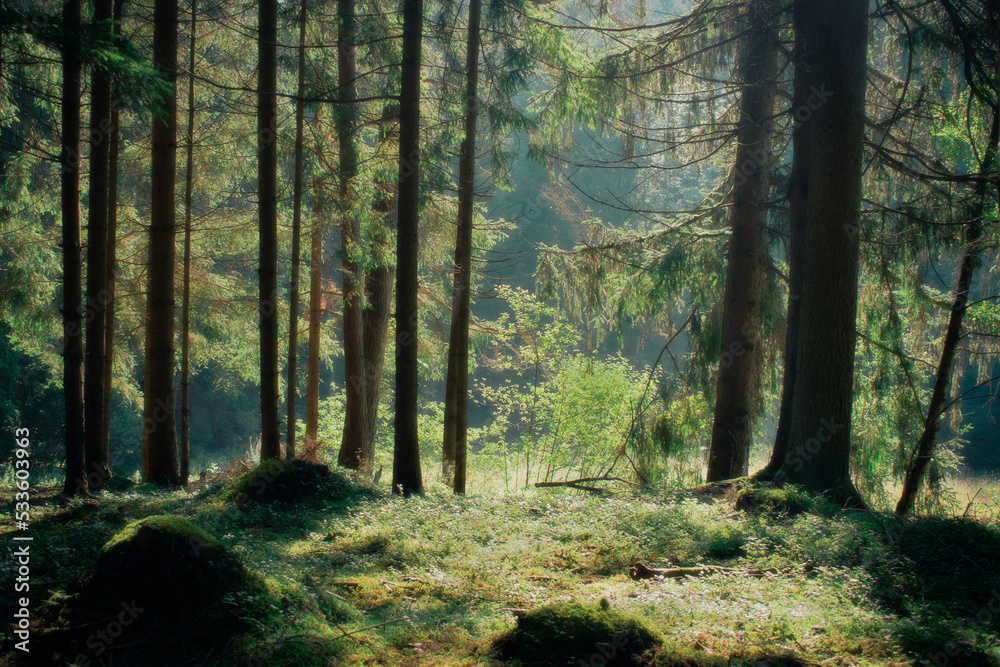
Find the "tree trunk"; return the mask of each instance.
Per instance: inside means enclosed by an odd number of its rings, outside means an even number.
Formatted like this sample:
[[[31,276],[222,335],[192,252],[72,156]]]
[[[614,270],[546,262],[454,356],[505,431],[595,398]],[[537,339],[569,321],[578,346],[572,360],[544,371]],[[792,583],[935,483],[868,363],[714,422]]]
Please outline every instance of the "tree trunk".
[[[278,367],[277,262],[277,50],[277,0],[262,0],[259,4],[258,63],[258,97],[257,120],[258,124],[259,290],[261,386],[261,459],[280,458]]]
[[[289,340],[287,364],[287,389],[286,458],[291,459],[296,457],[296,420],[299,296],[299,286],[301,255],[301,223],[303,176],[305,67],[305,43],[307,19],[307,9],[305,0],[303,0],[301,7],[298,54],[298,72],[296,110],[296,136],[294,154],[294,182],[293,191],[292,258],[290,275],[289,316]]]
[[[399,211],[397,241],[396,312],[396,383],[392,490],[405,496],[423,493],[418,436],[419,381],[418,370],[418,261],[419,239],[419,149],[420,97],[423,0],[403,0],[403,39],[400,100],[399,193]]]
[[[361,470],[364,477],[371,477],[373,470],[380,393],[389,320],[391,313],[392,291],[395,272],[391,254],[391,241],[395,230],[398,207],[397,182],[378,183],[374,208],[383,223],[376,226],[369,239],[374,265],[365,275],[366,305],[362,313],[363,329],[367,437],[363,459],[370,466]],[[379,140],[384,143],[388,139],[384,130]]]
[[[810,143],[809,131],[812,125],[805,116],[807,111],[811,113],[809,101],[814,94],[812,90],[816,83],[811,75],[806,36],[798,31],[795,37],[795,52],[792,60],[796,63],[791,112],[793,123],[793,162],[788,189],[790,237],[787,252],[789,270],[782,394],[779,410],[779,418],[771,457],[767,465],[754,476],[761,481],[774,481],[788,457],[788,437],[796,375],[796,358],[799,341],[799,318],[804,270],[806,215],[806,203],[808,195],[808,174]],[[796,117],[796,110],[802,110],[803,120]],[[777,481],[783,480],[786,473],[782,473]]]
[[[86,495],[83,391],[82,296],[82,264],[79,195],[81,63],[79,42],[81,14],[81,0],[68,0],[64,5],[63,14],[65,41],[62,54],[63,62],[62,102],[61,193],[63,282],[63,319],[64,347],[63,373],[65,416],[65,443],[66,457],[64,491],[65,496]]]
[[[115,310],[115,299],[117,263],[117,224],[119,139],[120,112],[118,98],[120,91],[116,90],[111,109],[111,127],[108,141],[109,145],[108,168],[108,216],[107,221],[105,309],[105,342],[103,402],[101,434],[101,449],[107,452],[110,466],[110,421],[114,352]],[[113,11],[114,28],[113,32],[116,38],[121,38],[121,24],[124,0],[114,0]]]
[[[783,468],[784,478],[813,492],[830,494],[836,501],[863,505],[850,477],[851,428],[859,253],[861,184],[865,101],[868,4],[863,0],[830,3],[819,0],[796,0],[794,10],[796,31],[804,34],[806,54],[803,60],[815,83],[805,109],[795,109],[797,119],[811,124],[805,219],[804,262],[795,386],[792,398],[788,449]]]
[[[163,487],[179,484],[174,392],[175,255],[176,107],[177,44],[178,0],[156,0],[154,7],[154,65],[168,84],[168,93],[162,101],[161,113],[154,116],[152,126],[150,224],[146,324],[143,430],[143,480]]]
[[[185,191],[185,215],[182,302],[182,328],[181,401],[180,476],[182,485],[187,486],[189,480],[190,454],[190,291],[192,215],[194,165],[193,157],[194,143],[195,100],[194,95],[194,76],[196,61],[197,0],[192,0],[191,11],[191,29],[189,51],[188,102],[187,125],[187,153]]]
[[[445,483],[451,486],[456,494],[464,494],[466,487],[469,344],[469,330],[471,303],[471,275],[475,182],[475,163],[478,96],[478,75],[480,40],[481,0],[470,0],[466,66],[467,72],[465,135],[461,150],[459,173],[459,196],[452,317],[449,343],[443,445],[443,473]]]
[[[91,129],[90,184],[88,211],[87,259],[86,355],[85,360],[85,428],[87,483],[90,491],[99,491],[110,474],[110,455],[102,435],[104,402],[106,325],[104,310],[106,304],[109,153],[111,126],[111,90],[109,78],[96,67],[92,73],[90,131]],[[112,0],[94,0],[94,22],[111,20],[113,12]]]
[[[303,458],[314,462],[318,460],[319,381],[323,276],[323,224],[321,219],[324,207],[324,200],[319,185],[314,186],[315,197],[314,210],[316,218],[311,236],[310,263],[310,290],[307,377],[306,416],[306,426],[304,450],[301,454]]]
[[[747,4],[748,31],[744,48],[743,83],[731,218],[732,232],[729,243],[722,323],[722,344],[717,381],[715,413],[706,481],[712,482],[747,476],[750,450],[758,402],[762,359],[760,340],[760,311],[765,279],[766,243],[765,233],[766,213],[765,205],[770,183],[769,170],[772,148],[771,120],[774,114],[775,84],[778,41],[774,23],[775,8],[770,0]]]
[[[909,514],[912,510],[927,467],[933,457],[942,418],[947,408],[946,402],[951,380],[953,366],[974,274],[981,248],[980,240],[983,224],[990,212],[991,200],[984,181],[976,189],[975,203],[978,207],[968,225],[966,237],[967,244],[958,279],[955,298],[951,310],[924,428],[918,443],[915,455],[908,468],[900,498],[895,509],[896,513],[902,516]],[[998,163],[998,142],[1000,138],[1000,111],[994,108],[990,135],[980,169],[980,176],[986,178],[997,173]]]
[[[371,463],[364,460],[367,440],[367,422],[365,414],[365,377],[362,318],[362,291],[364,286],[360,260],[361,254],[360,230],[353,192],[358,169],[358,157],[354,138],[357,112],[355,94],[354,0],[338,0],[337,11],[339,21],[338,46],[339,105],[336,110],[340,155],[340,194],[343,294],[343,322],[346,387],[345,423],[338,461],[339,465],[353,470],[370,469]]]

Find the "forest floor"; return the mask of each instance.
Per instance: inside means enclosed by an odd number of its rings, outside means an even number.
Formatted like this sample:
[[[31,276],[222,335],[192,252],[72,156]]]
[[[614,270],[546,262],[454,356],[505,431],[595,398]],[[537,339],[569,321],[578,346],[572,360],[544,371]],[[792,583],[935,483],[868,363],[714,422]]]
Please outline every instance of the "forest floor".
[[[610,664],[711,665],[1000,666],[1000,518],[920,518],[901,525],[891,514],[847,513],[801,494],[778,493],[737,511],[733,493],[588,496],[559,490],[492,497],[454,497],[440,489],[408,500],[345,483],[317,490],[315,497],[291,504],[229,501],[224,480],[208,480],[186,491],[165,492],[143,487],[60,506],[58,488],[36,488],[32,502],[31,584],[33,647],[46,640],[46,623],[58,623],[78,579],[90,569],[107,541],[131,521],[162,513],[182,516],[217,536],[266,584],[268,601],[227,598],[235,613],[247,616],[247,632],[219,643],[214,650],[183,656],[183,647],[145,651],[124,633],[95,652],[80,646],[90,665],[503,665],[493,652],[495,641],[529,611],[549,603],[570,601],[635,614],[661,634],[658,648],[641,662],[620,662],[611,643],[581,641],[575,650],[555,656],[540,654],[533,664],[600,665]],[[633,581],[627,571],[637,561],[656,568],[709,564],[734,569],[700,576]],[[8,555],[3,566],[2,607],[14,608],[13,559]],[[0,525],[0,538],[11,553],[14,525]],[[777,568],[756,578],[742,570]],[[4,488],[0,498],[12,505],[14,492]],[[10,651],[0,664],[18,664]],[[73,664],[73,655],[64,654],[59,665]]]

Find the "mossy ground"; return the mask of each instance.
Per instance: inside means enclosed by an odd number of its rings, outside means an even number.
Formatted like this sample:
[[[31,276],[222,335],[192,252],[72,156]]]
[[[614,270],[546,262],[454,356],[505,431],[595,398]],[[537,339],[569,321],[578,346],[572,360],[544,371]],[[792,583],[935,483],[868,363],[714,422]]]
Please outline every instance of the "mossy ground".
[[[108,492],[98,501],[58,505],[58,489],[38,489],[33,496],[32,609],[36,623],[32,641],[44,640],[43,624],[66,624],[76,594],[71,584],[99,562],[104,544],[133,520],[165,514],[183,517],[206,531],[245,565],[249,584],[223,596],[217,607],[233,611],[239,622],[225,631],[223,648],[190,650],[197,665],[514,665],[492,652],[497,640],[516,627],[517,620],[548,604],[576,602],[591,610],[605,597],[613,611],[643,619],[663,640],[651,659],[660,667],[832,665],[874,667],[933,664],[979,667],[1000,665],[1000,525],[997,518],[924,518],[902,524],[887,514],[736,511],[733,496],[687,498],[657,494],[593,498],[559,491],[457,498],[433,484],[425,498],[402,499],[366,489],[335,472],[339,482],[303,502],[237,502],[220,479],[193,490]],[[665,581],[631,581],[626,571],[635,560],[656,567],[708,564],[755,568],[813,565],[762,578],[725,575]],[[93,665],[134,665],[124,635]],[[4,607],[12,602],[13,588],[5,585],[0,594]]]
[[[518,618],[515,626],[511,631],[500,636],[494,643],[494,655],[502,659],[517,659],[525,665],[570,666],[582,662],[588,666],[593,660],[609,667],[630,667],[652,663],[654,649],[663,643],[663,637],[642,618],[612,609],[608,598],[601,598],[599,603],[587,604],[568,602],[543,605],[529,611]]]

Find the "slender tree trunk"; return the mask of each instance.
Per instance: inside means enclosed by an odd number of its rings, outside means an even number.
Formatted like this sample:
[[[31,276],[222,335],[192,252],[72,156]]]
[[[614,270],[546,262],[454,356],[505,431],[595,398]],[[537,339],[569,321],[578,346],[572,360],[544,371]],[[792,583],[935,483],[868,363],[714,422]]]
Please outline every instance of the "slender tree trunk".
[[[749,454],[758,402],[762,356],[760,341],[760,312],[765,278],[766,240],[765,236],[766,202],[770,181],[769,170],[772,148],[771,120],[774,114],[775,82],[778,41],[774,25],[775,7],[770,0],[747,3],[748,29],[742,66],[744,89],[742,93],[731,220],[732,232],[729,243],[722,323],[722,344],[717,381],[715,413],[706,481],[712,482],[744,476],[748,474]]]
[[[419,143],[421,56],[423,13],[423,0],[403,0],[403,47],[401,77],[400,110],[399,214],[397,240],[396,313],[396,381],[394,446],[392,491],[406,496],[423,492],[418,436],[419,381],[418,370],[418,279],[419,223]]]
[[[304,450],[301,454],[304,459],[315,462],[318,458],[319,384],[323,278],[323,222],[324,198],[318,185],[314,186],[315,197],[314,210],[316,218],[311,236],[310,263],[310,289],[307,374],[306,426]]]
[[[475,184],[475,162],[478,101],[478,78],[480,38],[481,0],[470,0],[466,66],[467,72],[465,135],[461,150],[459,173],[459,195],[453,302],[447,372],[443,446],[443,472],[445,483],[451,485],[456,494],[464,494],[466,487],[468,388],[469,356],[469,332],[471,301],[471,274]]]
[[[396,228],[398,209],[397,184],[394,180],[377,184],[374,208],[383,223],[376,226],[368,239],[374,265],[365,275],[366,304],[362,314],[363,326],[367,436],[363,460],[370,464],[360,472],[366,477],[370,477],[373,471],[379,402],[389,321],[391,314],[392,292],[395,274],[391,243]],[[383,126],[380,136],[380,143],[385,143],[389,138],[386,127],[399,109],[393,105],[388,105],[383,114]]]
[[[115,301],[117,262],[117,225],[119,140],[120,112],[118,98],[120,91],[116,90],[111,109],[111,127],[108,141],[109,145],[108,167],[108,212],[107,225],[105,306],[104,310],[105,324],[105,344],[103,402],[101,436],[101,449],[107,452],[110,466],[110,422],[114,353],[115,309]],[[120,38],[124,0],[114,0],[113,10],[114,34],[116,38]]]
[[[301,7],[298,54],[298,72],[296,110],[296,135],[294,157],[292,264],[290,274],[289,319],[289,341],[287,365],[287,391],[286,458],[291,459],[296,457],[296,420],[299,296],[299,286],[301,255],[301,223],[303,180],[305,66],[305,43],[307,19],[306,1],[302,0]]]
[[[261,459],[280,458],[278,367],[277,263],[277,74],[277,0],[263,0],[259,4],[258,67],[258,177],[259,199],[259,293],[261,377]]]
[[[895,509],[896,514],[904,516],[912,511],[927,467],[933,457],[942,418],[947,408],[946,401],[951,382],[954,360],[961,334],[961,330],[981,246],[980,239],[984,222],[989,213],[991,202],[986,184],[982,183],[977,188],[974,204],[978,207],[967,226],[966,239],[967,244],[956,287],[956,292],[942,346],[941,354],[923,431],[917,445],[915,455],[908,468],[900,498]],[[986,178],[998,172],[998,142],[1000,138],[1000,112],[994,108],[990,137],[983,158],[979,175]]]
[[[65,415],[65,441],[66,459],[64,491],[65,496],[88,495],[85,471],[84,415],[82,376],[83,359],[82,328],[83,323],[81,234],[79,196],[81,62],[79,43],[81,12],[81,0],[68,0],[63,7],[65,38],[63,50],[62,114],[61,183],[63,288],[63,319],[64,347],[63,372]]]
[[[107,272],[107,245],[109,150],[111,127],[111,90],[109,78],[96,67],[91,75],[90,160],[90,185],[88,211],[87,258],[86,354],[85,359],[85,431],[87,480],[90,491],[99,491],[110,474],[110,454],[102,437],[104,403],[106,324],[105,315]],[[94,22],[112,20],[113,8],[111,0],[94,0]]]
[[[195,116],[194,75],[196,62],[197,0],[192,0],[191,9],[191,28],[189,50],[188,103],[187,124],[187,153],[185,191],[185,218],[183,264],[182,331],[181,402],[180,471],[181,484],[187,486],[189,479],[190,457],[190,292],[192,217],[194,167],[193,155],[194,147],[194,126]]]
[[[812,111],[809,105],[810,98],[819,103],[812,90],[818,83],[812,75],[806,36],[797,30],[795,38],[795,72],[791,113],[793,121],[793,163],[788,189],[790,235],[787,253],[789,267],[783,378],[779,417],[772,455],[767,465],[754,476],[761,481],[783,481],[786,472],[777,477],[788,456],[788,437],[796,375],[796,362],[799,340],[799,317],[804,274],[806,215],[806,203],[808,195],[808,168],[810,164],[810,130],[812,126],[807,116]]]
[[[154,7],[154,65],[168,84],[168,93],[162,101],[162,113],[154,116],[152,123],[152,138],[150,224],[145,341],[145,371],[143,425],[143,480],[162,486],[173,486],[179,483],[174,391],[175,257],[176,220],[175,215],[176,148],[176,96],[178,0],[156,0]]]
[[[859,0],[830,3],[819,0],[796,0],[794,7],[795,28],[805,36],[805,67],[810,69],[815,85],[808,107],[809,138],[808,191],[806,202],[804,271],[799,318],[800,335],[796,358],[796,379],[792,399],[788,449],[782,471],[784,478],[815,492],[826,492],[839,502],[864,505],[850,478],[850,455],[860,231],[860,210],[867,53],[868,2]]]
[[[365,414],[365,374],[363,346],[362,299],[364,284],[360,261],[361,251],[360,225],[356,211],[354,190],[358,167],[358,158],[354,137],[357,112],[355,94],[354,0],[338,0],[337,11],[339,21],[338,48],[339,104],[336,111],[340,154],[340,196],[343,292],[343,321],[346,386],[345,424],[338,462],[340,466],[355,470],[370,469],[372,463],[364,461],[367,439],[367,422]]]

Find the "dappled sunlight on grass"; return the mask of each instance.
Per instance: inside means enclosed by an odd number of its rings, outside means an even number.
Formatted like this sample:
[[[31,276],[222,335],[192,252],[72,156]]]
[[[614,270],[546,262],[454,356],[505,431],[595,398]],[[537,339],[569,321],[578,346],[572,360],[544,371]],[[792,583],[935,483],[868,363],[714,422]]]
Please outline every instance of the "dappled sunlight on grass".
[[[64,589],[55,572],[84,573],[104,542],[129,521],[154,514],[175,514],[202,526],[228,546],[260,580],[269,600],[246,601],[253,633],[233,640],[233,651],[273,656],[268,664],[320,664],[331,655],[355,664],[494,664],[489,643],[528,611],[553,602],[606,603],[610,608],[645,618],[664,638],[656,659],[662,665],[765,664],[763,656],[795,656],[802,662],[893,667],[909,660],[922,660],[954,641],[967,648],[972,665],[1000,665],[996,636],[1000,614],[983,625],[975,616],[989,604],[991,587],[1000,590],[996,564],[1000,533],[975,520],[916,519],[901,528],[892,516],[832,512],[821,503],[797,498],[806,511],[788,512],[787,498],[776,504],[758,503],[744,512],[734,509],[734,495],[709,499],[678,494],[619,495],[601,498],[558,491],[458,498],[435,485],[426,496],[404,499],[371,491],[340,500],[261,506],[225,501],[221,484],[197,492],[108,494],[97,504],[41,505],[33,527],[40,552],[38,571],[57,602]],[[654,568],[724,566],[731,570],[704,576],[632,581],[627,570],[636,561]],[[774,568],[776,572],[747,576],[750,568]]]

